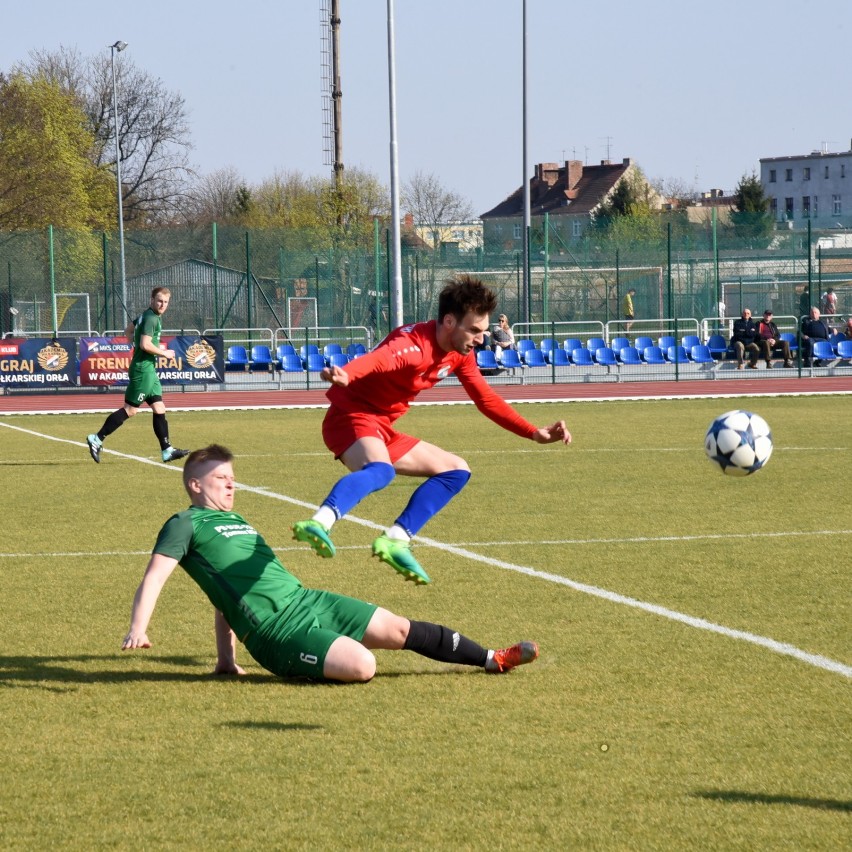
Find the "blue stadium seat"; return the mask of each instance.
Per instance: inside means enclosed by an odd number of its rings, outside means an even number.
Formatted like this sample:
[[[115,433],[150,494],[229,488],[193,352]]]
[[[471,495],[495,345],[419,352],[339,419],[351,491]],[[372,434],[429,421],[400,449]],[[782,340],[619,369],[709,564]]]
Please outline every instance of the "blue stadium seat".
[[[607,366],[613,366],[618,363],[614,351],[609,346],[603,346],[595,349],[593,355],[595,362],[600,365]]]
[[[631,345],[629,340],[627,337],[619,336],[620,337],[615,337],[610,341],[610,346],[616,354],[617,357],[621,350],[622,349]]]
[[[580,347],[572,350],[569,354],[573,365],[578,366],[591,366],[594,364],[594,360],[590,351],[584,347]]]
[[[641,354],[647,347],[655,345],[653,339],[649,336],[637,336],[634,345]]]
[[[528,349],[522,353],[522,357],[524,364],[528,367],[542,367],[547,366],[544,355],[540,349],[532,348],[533,349]]]
[[[283,359],[285,355],[296,355],[295,347],[291,344],[287,343],[283,343],[278,345],[276,351],[276,355],[280,362]]]
[[[335,366],[344,367],[350,360],[346,354],[342,352],[334,352],[324,357],[326,365],[330,367]]]
[[[285,353],[280,360],[280,369],[284,372],[297,372],[301,373],[305,370],[301,359],[296,353]]]
[[[250,371],[260,371],[273,372],[277,365],[275,360],[272,356],[270,349],[267,345],[254,345],[251,350],[250,361]]]
[[[476,353],[476,362],[481,371],[484,370],[490,370],[495,371],[499,369],[499,365],[495,353],[491,350],[486,349]]]
[[[662,351],[659,346],[652,345],[645,348],[642,353],[642,357],[646,364],[653,365],[661,365],[667,363]]]
[[[796,354],[798,351],[798,342],[796,333],[785,332],[780,333],[780,340],[786,340],[789,344],[791,353]]]
[[[689,356],[692,361],[700,364],[715,363],[715,359],[712,354],[708,346],[703,344],[695,344],[689,351]]]
[[[323,350],[323,354],[326,359],[327,364],[330,355],[337,354],[341,354],[343,351],[341,345],[337,343],[329,343],[324,346]]]
[[[536,348],[535,343],[530,339],[522,339],[517,341],[516,346],[517,351],[522,357],[524,352]]]
[[[693,346],[701,345],[701,339],[696,335],[684,335],[681,339],[681,345],[686,349],[687,353],[691,352]]]
[[[637,348],[633,346],[626,346],[621,348],[620,352],[616,355],[621,363],[627,365],[638,365],[642,364],[640,354]]]
[[[657,344],[664,353],[667,352],[669,347],[676,345],[676,341],[674,336],[669,335],[665,335],[658,338]]]
[[[313,353],[308,353],[307,358],[303,361],[305,370],[309,372],[318,372],[323,370],[326,365],[324,357],[318,352]]]
[[[542,339],[539,345],[539,349],[545,354],[550,351],[558,347],[557,341],[551,338]]]
[[[516,369],[521,368],[524,366],[517,351],[513,349],[504,349],[501,354],[499,360],[500,365],[505,369]]]
[[[845,339],[838,342],[837,353],[838,357],[843,360],[852,360],[852,340]]]
[[[563,343],[563,347],[566,351],[570,352],[574,349],[582,347],[582,341],[577,338],[566,338]]]
[[[225,369],[228,371],[239,371],[244,372],[248,370],[249,366],[249,360],[244,346],[240,345],[232,345],[228,347]]]
[[[835,354],[837,354],[838,349],[838,345],[841,341],[846,340],[844,334],[840,333],[835,333],[830,337],[830,341]]]
[[[305,344],[300,347],[299,354],[303,361],[306,361],[307,357],[312,354],[319,354],[319,350],[317,344]]]
[[[812,362],[818,360],[822,362],[835,360],[836,356],[830,340],[813,340]]]
[[[571,362],[569,354],[566,350],[560,347],[555,347],[547,352],[545,357],[548,363],[553,366],[569,366]]]
[[[593,353],[598,348],[604,347],[607,345],[605,339],[598,337],[592,337],[586,342],[586,347],[589,351]]]
[[[671,345],[664,353],[667,361],[670,363],[687,363],[689,359],[687,352],[684,346],[679,346]]]
[[[708,348],[713,356],[718,360],[724,360],[727,352],[728,346],[727,340],[721,334],[715,334],[710,336],[707,343]]]
[[[357,357],[366,353],[366,349],[365,344],[353,342],[348,345],[346,353],[351,358]]]

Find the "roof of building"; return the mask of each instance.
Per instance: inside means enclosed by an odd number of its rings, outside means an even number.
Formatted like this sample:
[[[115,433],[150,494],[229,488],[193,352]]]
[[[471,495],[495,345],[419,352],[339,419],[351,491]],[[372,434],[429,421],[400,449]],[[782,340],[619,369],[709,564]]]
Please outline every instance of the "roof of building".
[[[599,206],[632,165],[632,161],[628,157],[619,164],[613,164],[607,161],[595,166],[584,165],[581,161],[568,161],[561,167],[554,163],[543,163],[536,166],[534,177],[530,181],[530,194],[531,214],[538,215],[548,213],[562,215],[589,215]],[[523,187],[519,187],[501,203],[481,215],[482,219],[519,216],[523,211]]]

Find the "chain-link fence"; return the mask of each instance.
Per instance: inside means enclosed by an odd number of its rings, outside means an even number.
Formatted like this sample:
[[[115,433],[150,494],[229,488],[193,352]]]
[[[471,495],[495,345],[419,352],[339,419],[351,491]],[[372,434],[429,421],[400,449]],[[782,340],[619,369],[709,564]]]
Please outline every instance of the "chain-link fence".
[[[272,229],[248,231],[232,227],[179,227],[125,232],[125,278],[122,282],[118,235],[55,230],[0,233],[0,334],[77,334],[117,330],[148,305],[151,288],[167,285],[173,293],[167,323],[170,328],[292,328],[323,326],[365,326],[378,339],[389,330],[391,269],[388,231],[377,223],[374,232],[357,238],[331,230]],[[404,239],[401,273],[405,322],[427,319],[435,315],[438,294],[446,278],[461,271],[481,276],[498,294],[498,307],[513,322],[608,322],[623,318],[624,298],[630,290],[636,319],[738,315],[744,306],[758,313],[769,307],[777,314],[800,316],[831,286],[837,295],[837,314],[852,313],[852,242],[837,233],[777,232],[766,247],[754,248],[698,226],[616,244],[594,233],[569,243],[539,226],[530,235],[529,289],[525,289],[520,238],[508,246],[447,251]]]

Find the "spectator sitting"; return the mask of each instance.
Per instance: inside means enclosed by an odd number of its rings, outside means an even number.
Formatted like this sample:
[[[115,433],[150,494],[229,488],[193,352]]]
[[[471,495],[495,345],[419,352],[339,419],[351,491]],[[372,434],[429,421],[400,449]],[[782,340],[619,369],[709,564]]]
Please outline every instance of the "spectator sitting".
[[[843,331],[844,337],[848,340],[852,340],[852,318],[848,318]]]
[[[826,320],[821,318],[820,311],[816,306],[810,309],[809,318],[802,321],[801,330],[801,341],[802,361],[804,366],[810,367],[812,354],[815,340],[829,340],[833,331]],[[813,365],[820,366],[820,361],[816,360]]]
[[[509,325],[507,318],[505,314],[499,314],[498,323],[494,323],[492,334],[493,351],[498,355],[505,349],[515,349],[515,344],[514,335]]]
[[[751,309],[745,308],[741,314],[741,318],[734,321],[731,342],[731,346],[737,358],[737,370],[744,369],[744,355],[747,349],[749,353],[749,369],[757,369],[757,361],[760,353],[760,349],[756,341],[758,337],[758,330],[751,318],[752,314]]]
[[[772,367],[771,355],[774,351],[780,349],[784,359],[784,367],[789,368],[793,367],[792,357],[789,342],[781,339],[777,325],[773,322],[773,311],[767,308],[763,314],[763,318],[758,324],[758,339],[767,369]]]

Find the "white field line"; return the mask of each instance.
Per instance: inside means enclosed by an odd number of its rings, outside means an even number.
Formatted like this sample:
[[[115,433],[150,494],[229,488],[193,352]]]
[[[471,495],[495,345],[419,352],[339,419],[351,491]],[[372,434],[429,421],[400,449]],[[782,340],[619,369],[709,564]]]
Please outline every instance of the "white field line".
[[[788,656],[815,667],[852,679],[852,667],[827,657],[807,652],[795,646],[745,631],[735,629],[588,584],[578,582],[562,576],[486,556],[459,546],[452,545],[426,537],[417,536],[416,542],[470,560],[567,587],[579,592],[665,618],[695,628],[759,646],[778,654]],[[286,496],[262,487],[249,486],[239,483],[237,487],[242,490],[310,509],[316,508],[313,504]],[[49,440],[85,447],[82,442],[47,435],[0,422],[1,426]],[[118,456],[163,468],[168,467],[160,462],[140,457],[109,451]],[[348,514],[345,519],[372,529],[383,529],[382,525]],[[180,472],[182,468],[171,468],[176,472]]]

